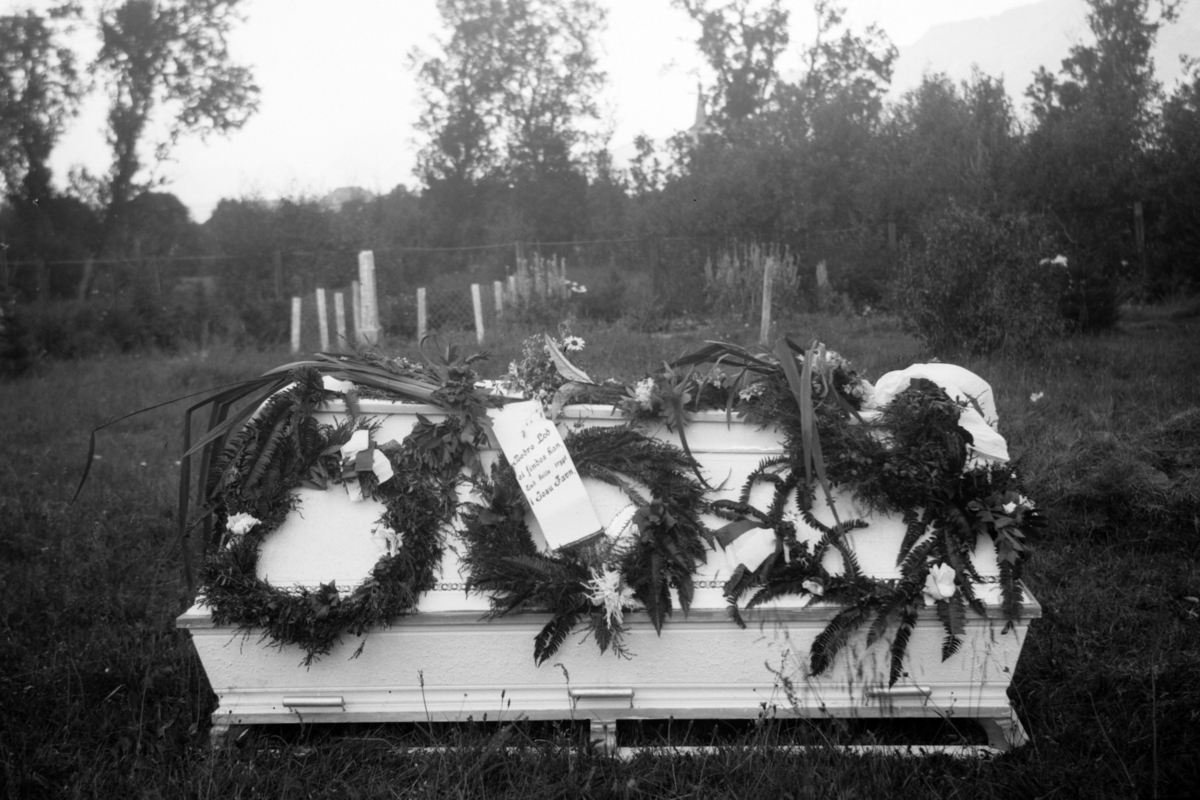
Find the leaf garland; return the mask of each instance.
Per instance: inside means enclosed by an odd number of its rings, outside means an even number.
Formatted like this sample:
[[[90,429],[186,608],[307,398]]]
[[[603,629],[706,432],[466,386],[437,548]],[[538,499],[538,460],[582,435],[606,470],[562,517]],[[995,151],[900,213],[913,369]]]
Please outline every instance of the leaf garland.
[[[818,602],[836,603],[844,607],[810,647],[810,670],[815,675],[826,670],[855,630],[868,623],[867,646],[882,640],[893,627],[891,683],[903,675],[902,661],[932,567],[946,565],[953,569],[955,593],[934,603],[945,632],[942,659],[950,658],[960,647],[968,606],[983,616],[988,611],[973,589],[982,579],[971,560],[979,534],[989,535],[998,548],[1001,612],[1010,627],[1021,615],[1021,576],[1026,553],[1022,528],[1042,527],[1044,519],[1020,493],[1015,471],[1010,465],[966,466],[970,434],[957,424],[962,408],[937,383],[917,377],[871,420],[862,416],[856,377],[840,358],[817,344],[805,349],[784,338],[770,351],[752,352],[735,345],[714,342],[675,363],[695,368],[707,362],[741,369],[733,383],[739,397],[726,400],[729,414],[736,410],[749,421],[777,427],[783,434],[785,457],[765,460],[747,479],[737,504],[714,502],[714,512],[733,520],[747,520],[776,530],[777,551],[752,572],[740,565],[724,586],[731,619],[744,628],[738,602],[750,592],[747,609],[784,595],[808,595]],[[861,520],[839,520],[831,500],[834,487],[848,489],[858,503],[873,512],[902,513],[906,528],[897,557],[901,578],[892,582],[863,576],[844,534],[866,524]],[[799,539],[784,510],[792,496],[803,523],[822,534],[815,546]],[[749,506],[752,489],[763,483],[775,487],[768,512]],[[834,512],[834,525],[824,525],[812,515],[812,506],[818,489]],[[830,576],[821,564],[829,548],[842,555],[844,574]]]
[[[510,464],[503,458],[493,466],[490,477],[476,479],[476,490],[483,502],[466,507],[462,515],[463,565],[470,591],[489,594],[492,617],[524,611],[549,611],[551,619],[535,639],[534,658],[539,665],[554,654],[574,627],[584,621],[603,653],[611,647],[618,655],[626,655],[622,638],[625,626],[601,609],[592,598],[599,575],[611,572],[628,592],[628,601],[641,603],[658,633],[674,609],[672,589],[678,597],[679,605],[686,614],[694,594],[693,577],[697,567],[704,562],[708,532],[699,516],[707,509],[703,486],[688,474],[697,465],[682,450],[625,426],[571,431],[563,439],[581,477],[597,479],[621,489],[637,507],[631,525],[635,532],[626,537],[609,538],[551,553],[539,553],[525,520],[529,509]],[[650,490],[647,498],[634,487],[640,484]]]
[[[1044,524],[1007,464],[966,468],[970,435],[957,424],[962,408],[934,383],[917,378],[873,419],[861,414],[861,381],[834,352],[781,340],[772,351],[755,352],[718,342],[667,366],[656,388],[659,412],[682,432],[686,405],[704,400],[782,433],[784,454],[764,459],[743,484],[738,501],[706,502],[704,482],[690,453],[626,427],[582,429],[565,439],[580,474],[621,488],[637,508],[629,537],[597,541],[553,553],[539,553],[524,520],[529,508],[505,459],[485,475],[478,459],[490,426],[486,410],[499,402],[476,391],[468,360],[449,350],[422,366],[375,356],[317,356],[225,390],[188,409],[187,417],[209,405],[209,432],[194,445],[188,440],[183,481],[190,480],[190,456],[199,453],[207,540],[220,545],[210,528],[236,514],[252,514],[261,524],[212,553],[203,569],[204,591],[217,622],[258,629],[277,644],[299,644],[306,652],[305,663],[328,652],[345,633],[356,635],[415,611],[419,595],[431,587],[444,550],[444,529],[460,514],[470,590],[490,594],[493,617],[537,608],[552,615],[533,643],[537,664],[551,657],[575,628],[584,624],[602,650],[625,655],[623,612],[637,602],[659,633],[677,603],[687,613],[694,593],[693,577],[709,546],[723,545],[750,528],[772,528],[777,550],[752,572],[740,565],[723,588],[732,621],[744,627],[739,604],[752,608],[784,595],[804,595],[843,607],[810,648],[811,672],[825,671],[854,633],[866,625],[868,647],[892,634],[890,681],[899,680],[905,649],[937,567],[940,581],[952,570],[954,591],[932,599],[945,632],[943,659],[960,647],[968,608],[987,613],[973,589],[982,580],[970,560],[978,535],[989,535],[998,547],[1001,611],[1010,625],[1020,616],[1026,531]],[[381,523],[404,530],[403,545],[380,560],[364,583],[346,596],[335,587],[276,589],[254,578],[259,543],[293,511],[292,490],[301,485],[325,486],[340,475],[333,453],[360,426],[357,393],[434,403],[452,413],[443,423],[421,418],[403,443],[381,446],[397,477],[381,487],[365,472],[359,481],[388,508]],[[836,517],[828,526],[812,514],[818,491],[828,505],[837,490],[849,490],[868,511],[903,514],[905,532],[897,558],[899,581],[864,577],[845,536],[866,522]],[[345,397],[350,419],[341,426],[320,426],[311,412],[330,396],[321,383],[325,376],[352,381],[356,388]],[[483,502],[459,508],[456,499],[465,468]],[[727,382],[697,375],[704,362],[737,371]],[[765,483],[774,489],[766,511],[751,506],[752,490]],[[844,573],[831,576],[822,561],[831,548],[841,555]],[[707,511],[729,520],[724,528],[709,532],[699,517]],[[797,538],[800,521],[821,534],[815,544]],[[181,487],[181,512],[187,509],[187,492]]]
[[[206,436],[216,453],[206,459],[203,518],[215,514],[222,530],[235,515],[249,515],[256,523],[246,532],[216,539],[202,569],[202,592],[217,624],[234,624],[245,630],[257,629],[275,645],[298,645],[305,651],[304,665],[329,652],[347,634],[357,636],[415,611],[419,596],[433,588],[445,547],[444,534],[458,511],[457,494],[464,464],[478,463],[477,447],[485,438],[483,422],[488,401],[474,392],[474,375],[460,365],[447,368],[443,385],[424,393],[428,399],[441,399],[452,415],[437,424],[422,417],[403,443],[389,442],[378,447],[393,469],[393,478],[380,485],[369,471],[356,473],[363,489],[386,506],[379,525],[402,534],[401,544],[381,557],[362,584],[346,595],[333,582],[317,587],[278,588],[255,577],[260,544],[297,507],[293,490],[303,485],[325,488],[329,479],[340,483],[342,472],[338,451],[356,429],[371,429],[371,424],[358,418],[355,400],[348,403],[349,419],[340,425],[319,425],[311,413],[334,394],[324,388],[322,364],[307,363],[290,371],[290,383],[244,417],[244,425],[231,436]],[[365,382],[384,393],[412,379],[399,375]],[[369,364],[370,373],[387,370]]]

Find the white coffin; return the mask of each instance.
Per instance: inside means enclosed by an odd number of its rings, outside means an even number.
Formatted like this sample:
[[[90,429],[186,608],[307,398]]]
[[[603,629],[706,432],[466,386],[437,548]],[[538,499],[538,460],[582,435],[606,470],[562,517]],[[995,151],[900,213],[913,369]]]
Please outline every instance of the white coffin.
[[[1027,593],[1023,619],[1006,633],[995,582],[976,587],[989,612],[986,618],[971,612],[961,649],[947,661],[941,661],[943,629],[932,609],[923,613],[908,643],[905,678],[888,687],[890,639],[865,647],[865,627],[821,676],[808,674],[810,644],[841,608],[790,597],[744,613],[749,629],[738,629],[727,617],[722,587],[734,567],[721,552],[712,552],[697,578],[693,608],[686,617],[677,609],[658,636],[643,613],[626,615],[628,659],[600,653],[594,641],[575,633],[546,665],[535,666],[532,641],[549,616],[531,613],[486,621],[487,598],[465,594],[452,535],[438,587],[420,598],[419,613],[369,633],[360,656],[350,657],[362,642],[349,635],[336,650],[305,669],[300,648],[278,646],[227,626],[216,626],[201,602],[177,618],[178,626],[189,630],[220,705],[212,718],[217,732],[234,725],[288,722],[464,721],[470,718],[589,719],[596,737],[610,745],[616,719],[707,718],[756,718],[766,710],[778,716],[947,717],[978,719],[995,747],[1003,750],[1026,741],[1006,694],[1031,620],[1040,616],[1040,607]],[[352,503],[343,487],[326,491],[300,490],[300,508],[262,546],[258,574],[279,586],[335,582],[351,588],[363,579],[383,552],[370,530],[383,508],[371,501]],[[765,455],[781,452],[776,433],[727,419],[723,412],[703,412],[694,416],[685,433],[710,485],[725,487],[710,496],[732,498]],[[847,536],[864,572],[881,578],[898,577],[895,558],[905,528],[897,517],[878,517]],[[419,413],[434,420],[444,415],[435,407],[368,401],[362,412],[383,421],[376,441],[403,440]],[[624,419],[609,407],[567,407],[562,427],[624,424]],[[628,504],[612,487],[587,482],[594,509],[606,525]],[[991,540],[982,536],[973,559],[984,580],[999,573]],[[865,516],[843,498],[838,506],[845,516]],[[678,437],[663,428],[653,435],[678,444]],[[827,569],[838,571],[840,556],[831,552]],[[332,405],[326,413],[330,421],[342,410]],[[497,456],[485,453],[485,466]]]

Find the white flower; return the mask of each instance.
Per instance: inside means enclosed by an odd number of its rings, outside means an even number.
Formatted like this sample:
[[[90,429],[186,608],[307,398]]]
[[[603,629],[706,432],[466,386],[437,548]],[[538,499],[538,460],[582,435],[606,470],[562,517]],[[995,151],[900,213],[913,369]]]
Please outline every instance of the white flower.
[[[761,382],[757,382],[739,391],[739,398],[744,401],[747,401],[762,394],[765,388],[765,384]]]
[[[950,565],[938,564],[931,567],[925,583],[924,592],[926,605],[932,605],[938,601],[952,598],[958,589],[955,583],[955,570]]]
[[[1045,396],[1043,392],[1036,392],[1031,394],[1029,398],[1031,402],[1036,403],[1040,401]]]
[[[802,588],[811,594],[817,596],[822,596],[824,592],[823,584],[814,579],[807,579],[802,584]]]
[[[637,383],[635,387],[635,400],[639,406],[647,410],[652,409],[653,399],[654,382],[653,378],[646,378]]]
[[[248,513],[238,513],[228,517],[226,527],[228,532],[236,536],[240,536],[246,534],[262,522]]]
[[[585,341],[580,336],[566,336],[563,340],[563,349],[569,352],[575,352],[582,351],[585,345]]]
[[[378,540],[383,549],[387,555],[394,555],[398,552],[402,539],[402,534],[381,523],[373,527],[372,532],[372,537]]]
[[[615,629],[622,624],[624,607],[633,603],[633,591],[624,582],[619,572],[608,569],[598,572],[594,568],[591,572],[593,578],[588,584],[589,591],[588,600],[595,605],[604,608],[610,629]]]
[[[1017,503],[1011,502],[1003,504],[1002,508],[1006,514],[1012,515],[1016,511],[1017,507]]]

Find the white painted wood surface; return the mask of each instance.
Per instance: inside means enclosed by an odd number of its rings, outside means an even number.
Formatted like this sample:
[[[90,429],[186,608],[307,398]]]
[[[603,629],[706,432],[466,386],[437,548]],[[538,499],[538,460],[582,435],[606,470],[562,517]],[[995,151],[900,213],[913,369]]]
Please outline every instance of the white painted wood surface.
[[[749,630],[738,629],[726,617],[722,586],[734,567],[722,553],[712,552],[698,576],[693,610],[686,617],[678,609],[657,637],[645,616],[633,611],[626,640],[632,659],[600,654],[594,642],[574,633],[547,665],[533,664],[533,638],[549,618],[535,613],[484,621],[487,599],[465,593],[452,534],[438,587],[420,598],[419,613],[369,634],[360,657],[349,658],[362,642],[349,636],[338,650],[306,669],[299,648],[280,648],[213,623],[199,603],[177,620],[190,631],[220,705],[213,718],[217,725],[296,721],[374,721],[465,720],[469,717],[588,718],[603,732],[618,718],[755,717],[766,707],[781,715],[888,716],[955,716],[981,719],[995,748],[1025,741],[1006,694],[1031,619],[1040,616],[1040,606],[1028,595],[1024,620],[1005,633],[997,583],[983,583],[976,592],[990,608],[987,619],[969,612],[967,634],[958,653],[943,663],[940,653],[944,632],[932,609],[924,611],[908,645],[906,678],[888,688],[890,638],[866,649],[864,628],[823,676],[808,676],[807,656],[813,639],[840,609],[791,596],[746,614]],[[374,501],[351,502],[344,487],[324,491],[298,489],[299,509],[262,545],[258,574],[276,585],[315,585],[333,580],[348,591],[364,578],[382,553],[382,543],[370,533],[383,508]],[[728,420],[721,411],[697,414],[685,434],[718,497],[735,497],[746,476],[765,455],[780,452],[776,433]],[[870,517],[870,527],[848,534],[864,572],[882,578],[897,577],[896,554],[905,528],[897,517]],[[382,421],[376,441],[403,440],[420,413],[431,419],[443,416],[436,407],[364,401],[363,412]],[[606,525],[625,510],[629,502],[614,488],[589,480],[589,494],[598,516]],[[567,407],[563,425],[620,425],[625,419],[608,407]],[[973,558],[984,579],[998,574],[994,546],[984,535]],[[864,516],[847,498],[838,498],[841,517]],[[840,555],[831,552],[826,568],[840,571]],[[665,427],[654,432],[658,438],[679,442]],[[326,412],[328,422],[342,410],[335,405]],[[764,488],[760,506],[766,508],[770,489]],[[530,516],[535,539],[544,540]],[[826,509],[817,518],[833,519]]]

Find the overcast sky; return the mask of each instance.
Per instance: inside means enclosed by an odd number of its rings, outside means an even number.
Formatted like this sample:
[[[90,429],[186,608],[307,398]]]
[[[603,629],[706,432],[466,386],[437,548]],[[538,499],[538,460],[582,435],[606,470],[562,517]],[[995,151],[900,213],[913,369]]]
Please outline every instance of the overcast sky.
[[[357,186],[384,193],[401,183],[414,188],[415,136],[413,125],[419,114],[418,92],[407,54],[415,47],[433,50],[433,35],[442,33],[435,0],[245,0],[245,20],[230,40],[233,59],[251,66],[262,92],[260,112],[229,138],[183,141],[161,173],[170,180],[166,188],[188,205],[197,221],[205,220],[222,197],[319,195],[341,186]],[[662,140],[692,124],[702,63],[694,44],[698,27],[666,0],[599,0],[608,10],[608,29],[603,39],[602,68],[608,73],[608,88],[603,99],[613,133],[610,148],[620,155],[640,133]],[[899,47],[914,41],[935,24],[957,20],[991,16],[1032,0],[846,0],[849,24],[857,31],[876,21]],[[103,173],[109,160],[104,141],[104,102],[97,92],[62,141],[51,161],[60,184],[71,166],[82,165]],[[784,71],[799,65],[798,50],[811,39],[816,25],[808,0],[785,2],[792,12],[792,45]],[[2,13],[50,5],[52,0],[0,0]],[[89,38],[79,44],[94,53],[95,43]]]

